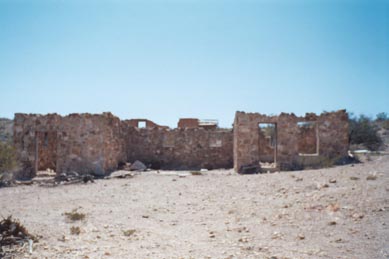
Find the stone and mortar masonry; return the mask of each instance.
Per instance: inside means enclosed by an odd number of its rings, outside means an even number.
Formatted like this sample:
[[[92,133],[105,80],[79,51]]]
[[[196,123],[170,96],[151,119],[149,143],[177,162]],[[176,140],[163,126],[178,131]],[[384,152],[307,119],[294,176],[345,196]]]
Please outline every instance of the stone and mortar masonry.
[[[348,147],[348,117],[345,110],[334,112],[324,113],[318,116],[312,113],[308,113],[305,117],[299,117],[293,114],[282,113],[278,116],[268,116],[257,113],[236,112],[234,124],[234,146],[233,150],[234,156],[234,168],[237,172],[242,166],[249,165],[254,165],[260,163],[260,152],[263,147],[259,140],[260,137],[258,124],[263,123],[271,123],[275,124],[277,133],[276,156],[277,165],[283,169],[292,169],[297,165],[317,165],[324,164],[325,161],[338,158],[347,155]],[[301,136],[298,124],[300,122],[314,122],[317,128],[318,148],[318,153],[310,155],[300,155],[299,147],[301,147],[300,138]],[[309,143],[313,141],[303,141]],[[305,136],[310,138],[313,136]]]
[[[21,164],[26,177],[33,176],[37,170],[45,170],[48,168],[52,169],[59,173],[70,171],[76,171],[82,173],[92,172],[103,175],[107,172],[114,171],[117,167],[118,161],[125,160],[126,156],[124,152],[124,147],[121,138],[120,120],[110,113],[104,113],[100,115],[84,114],[73,114],[63,117],[57,114],[40,115],[32,114],[15,114],[14,125],[14,144]]]
[[[220,129],[208,130],[199,128],[185,129],[173,129],[155,124],[151,121],[143,119],[129,120],[122,121],[110,113],[104,113],[100,115],[92,114],[72,114],[63,117],[57,114],[40,115],[34,114],[23,114],[17,113],[14,120],[14,143],[25,178],[33,177],[40,170],[52,169],[59,173],[71,171],[104,175],[117,169],[119,164],[139,160],[156,168],[169,169],[232,168],[232,130],[224,130]],[[145,128],[137,128],[138,121],[145,121]]]
[[[40,115],[15,113],[14,124],[14,145],[25,177],[33,177],[38,170],[52,169],[59,173],[71,171],[104,175],[117,169],[119,164],[139,160],[156,169],[198,169],[203,168],[212,169],[233,167],[237,170],[243,165],[259,164],[261,151],[265,149],[261,143],[258,128],[258,123],[275,123],[277,128],[276,159],[278,164],[287,170],[289,165],[296,163],[307,164],[316,164],[321,163],[323,159],[329,159],[347,155],[348,145],[348,118],[345,110],[335,112],[318,115],[308,114],[304,117],[298,117],[293,114],[282,114],[278,116],[267,116],[255,113],[236,112],[234,129],[208,129],[197,127],[181,127],[174,129],[159,125],[146,119],[122,120],[110,113],[96,114],[71,114],[67,116],[61,116],[57,114]],[[299,149],[315,141],[312,132],[304,137],[304,141],[300,141],[301,135],[297,123],[305,121],[315,122],[318,140],[318,155],[305,157],[299,156]],[[137,128],[139,122],[144,122],[145,128]]]

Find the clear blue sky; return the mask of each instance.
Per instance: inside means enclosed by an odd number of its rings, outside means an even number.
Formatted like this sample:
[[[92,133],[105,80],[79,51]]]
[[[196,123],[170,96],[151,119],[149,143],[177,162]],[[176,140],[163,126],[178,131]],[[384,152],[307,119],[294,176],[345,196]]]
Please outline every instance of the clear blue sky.
[[[96,113],[110,111],[121,118],[148,118],[160,124],[175,126],[179,117],[196,117],[206,119],[219,119],[221,126],[230,126],[236,110],[272,114],[291,111],[301,116],[306,112],[319,112],[345,108],[352,112],[373,115],[383,111],[389,113],[389,1],[329,0],[284,1],[280,0],[235,1],[191,0],[88,1],[84,0],[42,1],[0,0],[0,117],[13,118],[14,112],[37,113],[60,113],[87,112]]]

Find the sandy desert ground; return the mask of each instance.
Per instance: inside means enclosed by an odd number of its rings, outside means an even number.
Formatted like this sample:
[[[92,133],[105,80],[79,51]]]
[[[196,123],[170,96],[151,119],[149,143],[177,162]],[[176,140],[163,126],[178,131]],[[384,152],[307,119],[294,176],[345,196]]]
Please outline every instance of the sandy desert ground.
[[[254,175],[237,175],[231,170],[221,170],[209,171],[200,176],[192,175],[187,172],[144,172],[132,178],[103,180],[98,180],[94,183],[45,187],[34,185],[0,189],[1,217],[12,215],[23,223],[31,233],[40,236],[39,243],[34,243],[31,255],[26,249],[13,258],[215,258],[389,258],[389,155],[374,157],[372,161],[353,166],[349,165],[325,169]],[[72,222],[64,213],[74,210],[87,215],[84,220]],[[71,235],[70,228],[78,226],[82,232],[78,235]]]

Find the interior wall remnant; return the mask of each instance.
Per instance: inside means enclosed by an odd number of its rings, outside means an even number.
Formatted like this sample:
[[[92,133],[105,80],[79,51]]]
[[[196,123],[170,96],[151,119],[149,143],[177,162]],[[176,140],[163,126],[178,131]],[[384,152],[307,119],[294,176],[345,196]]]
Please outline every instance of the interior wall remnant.
[[[233,137],[232,130],[217,129],[215,130],[207,130],[202,128],[168,129],[155,128],[151,129],[135,129],[131,127],[122,131],[127,133],[126,141],[127,151],[127,160],[131,162],[139,160],[154,169],[185,170],[195,170],[203,168],[209,169],[222,168],[232,168],[233,162],[232,149]]]
[[[261,143],[267,143],[258,132],[258,125],[261,123],[272,123],[276,124],[277,131],[277,151],[276,156],[277,162],[277,166],[281,169],[287,170],[299,165],[319,164],[326,159],[333,159],[347,155],[348,145],[348,117],[345,110],[340,110],[336,112],[326,112],[319,115],[308,113],[303,117],[299,117],[293,114],[282,113],[278,116],[268,116],[257,113],[252,113],[236,112],[234,123],[234,168],[237,172],[242,166],[251,165],[259,165],[262,154],[261,152],[267,150]],[[303,127],[299,127],[299,122],[316,122],[312,124],[309,123]],[[313,154],[314,156],[307,157],[303,154]]]

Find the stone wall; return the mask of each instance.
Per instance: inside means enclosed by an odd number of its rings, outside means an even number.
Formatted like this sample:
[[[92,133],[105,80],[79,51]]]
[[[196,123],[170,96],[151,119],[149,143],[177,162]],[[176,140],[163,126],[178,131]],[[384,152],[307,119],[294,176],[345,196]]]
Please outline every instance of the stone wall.
[[[110,113],[96,114],[72,114],[63,117],[57,114],[40,115],[32,114],[15,114],[14,125],[14,144],[24,172],[29,176],[33,176],[38,170],[54,169],[57,173],[73,171],[104,175],[118,168],[119,164],[139,160],[156,169],[201,169],[230,168],[234,165],[236,171],[243,165],[250,165],[262,162],[274,162],[282,169],[287,169],[296,164],[320,164],[325,160],[347,155],[348,145],[348,117],[344,110],[318,116],[310,113],[303,117],[283,113],[278,116],[268,116],[255,113],[236,112],[234,130],[209,127],[184,127],[184,121],[180,128],[170,129],[145,119],[121,120]],[[274,126],[274,132],[269,134],[269,128],[259,128],[260,123],[267,123]]]
[[[126,133],[125,140],[127,147],[127,161],[134,162],[132,161],[139,160],[156,169],[174,169],[178,170],[208,168],[206,169],[225,168],[232,168],[233,164],[232,149],[233,137],[232,130],[207,130],[200,128],[174,129],[165,129],[161,128],[145,129],[134,128],[128,125],[122,124],[122,132]]]
[[[235,117],[234,126],[234,167],[237,172],[241,166],[257,164],[265,159],[260,155],[263,153],[270,153],[262,151],[267,148],[261,137],[259,126],[260,123],[273,123],[276,127],[275,163],[282,169],[287,169],[291,168],[297,164],[303,165],[324,163],[325,159],[331,159],[347,155],[348,145],[348,116],[344,109],[336,112],[324,113],[319,116],[310,113],[303,117],[297,117],[296,115],[283,113],[278,116],[268,116],[256,113],[251,113],[237,112]],[[313,130],[302,130],[298,122],[313,123]],[[304,152],[313,152],[308,154]]]
[[[57,159],[53,156],[44,156],[41,162],[39,162],[38,155],[40,153],[47,154],[56,153],[56,149],[51,142],[46,145],[45,142],[45,136],[44,131],[51,135],[46,139],[52,141],[53,137],[56,133],[59,125],[61,123],[62,117],[57,114],[49,114],[44,116],[35,114],[23,114],[17,113],[15,115],[14,122],[13,137],[15,149],[21,166],[22,177],[32,177],[35,173],[39,166],[50,165],[56,165],[56,161],[52,161]]]
[[[71,114],[65,117],[55,114],[49,114],[44,116],[33,114],[15,114],[14,125],[14,144],[20,161],[26,174],[31,177],[39,170],[45,170],[49,168],[58,172],[62,172],[74,170],[78,172],[93,172],[96,174],[102,174],[116,169],[119,160],[125,161],[126,155],[121,139],[120,124],[120,120],[108,112],[101,115],[81,114]]]
[[[59,173],[73,171],[103,175],[117,169],[119,164],[139,160],[156,168],[173,169],[232,168],[232,130],[208,130],[200,128],[184,129],[176,129],[172,130],[167,127],[158,125],[151,121],[143,119],[127,120],[121,121],[110,113],[104,113],[100,115],[86,114],[73,114],[63,117],[57,114],[40,115],[32,114],[15,114],[14,124],[14,143],[17,153],[27,177],[33,177],[38,170],[52,169]],[[138,128],[138,121],[144,121],[144,128]]]
[[[57,171],[61,172],[74,170],[81,173],[90,172],[94,172],[94,174],[103,175],[116,169],[119,161],[125,161],[125,153],[123,144],[121,140],[120,118],[114,116],[110,113],[103,113],[102,115],[82,114],[74,114],[64,117],[58,129],[58,140],[59,138],[58,148]]]
[[[131,119],[129,120],[125,120],[124,122],[129,126],[133,127],[142,128],[141,126],[143,122],[143,124],[144,128],[156,128],[154,127],[161,128],[169,128],[166,126],[162,126],[155,123],[154,122],[147,119]]]

